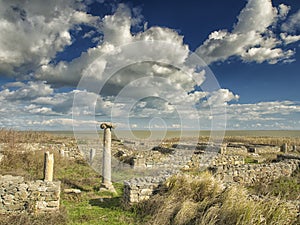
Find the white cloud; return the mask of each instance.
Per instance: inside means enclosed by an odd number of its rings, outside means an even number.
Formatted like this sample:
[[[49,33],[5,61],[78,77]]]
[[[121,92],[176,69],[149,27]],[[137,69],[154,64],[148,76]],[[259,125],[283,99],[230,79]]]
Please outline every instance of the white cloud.
[[[69,45],[73,42],[69,31],[79,24],[96,24],[97,18],[80,11],[80,3],[76,1],[69,1],[57,0],[49,1],[46,5],[44,1],[34,0],[32,1],[1,1],[0,4],[0,66],[0,71],[2,74],[16,76],[23,76],[38,68],[40,65],[47,64],[55,56],[57,52],[62,51],[64,47]]]
[[[130,31],[131,25],[131,11],[127,6],[123,4],[119,4],[119,5],[114,15],[108,15],[103,18],[103,25],[104,41],[111,43],[111,44],[120,45],[131,42],[132,36]]]
[[[277,11],[276,8],[273,8],[271,0],[248,0],[248,2],[246,6],[240,13],[238,17],[238,22],[235,26],[233,32],[234,33],[247,33],[250,31],[254,31],[259,33],[263,33],[272,23],[274,23],[277,15]]]
[[[286,45],[299,41],[300,41],[300,35],[289,35],[286,33],[280,33],[280,36],[282,40],[283,40]]]
[[[224,30],[215,31],[211,33],[206,41],[201,46],[197,48],[196,53],[201,57],[209,64],[218,61],[224,61],[234,56],[239,57],[246,62],[253,62],[261,63],[266,61],[271,64],[281,61],[288,61],[294,54],[294,50],[285,50],[281,48],[281,40],[276,37],[272,30],[276,23],[279,17],[282,17],[288,13],[288,7],[284,5],[280,5],[279,14],[277,9],[273,7],[270,0],[249,0],[247,4],[238,17],[238,21],[231,32]]]
[[[291,7],[284,4],[280,4],[278,7],[280,20],[281,19],[285,19],[291,8]]]
[[[228,102],[235,100],[235,101],[239,99],[239,97],[238,95],[234,95],[232,92],[227,89],[219,89],[219,90],[211,93],[210,92],[207,100],[207,104],[208,102],[209,106],[214,107],[221,105],[227,105]]]
[[[135,35],[130,34],[131,23],[130,12],[128,8],[121,4],[115,14],[104,17],[103,21],[104,31],[104,42],[99,44],[97,47],[89,49],[86,53],[82,53],[80,57],[70,62],[61,62],[56,65],[47,64],[41,67],[36,73],[35,77],[40,80],[46,80],[50,83],[56,85],[67,85],[76,86],[82,75],[95,79],[95,82],[104,82],[107,78],[102,76],[103,71],[111,66],[135,63],[137,61],[166,61],[166,63],[173,65],[181,65],[184,67],[197,78],[199,85],[204,79],[205,71],[198,73],[194,72],[192,68],[184,66],[189,53],[188,46],[183,44],[183,37],[173,30],[166,28],[152,27],[144,32],[140,32]],[[123,75],[117,76],[117,79],[110,79],[111,85],[121,86],[134,78],[140,72],[149,75],[151,72],[155,74],[159,73],[163,75],[163,71],[156,71],[164,69],[166,73],[171,68],[161,67],[154,63],[152,68],[143,63],[144,68],[138,65],[133,65],[129,71],[123,70]],[[172,69],[175,74],[168,75],[172,80],[174,77],[179,84],[189,82],[186,75],[184,76]],[[122,49],[118,46],[125,43],[129,44],[138,43],[144,43],[139,45],[137,44],[139,48],[124,48]],[[89,67],[93,62],[93,68]],[[111,28],[106,31],[107,26]],[[154,41],[158,42],[154,45]]]
[[[245,61],[255,61],[259,63],[261,63],[268,59],[269,64],[276,64],[278,61],[278,59],[288,59],[295,54],[294,53],[292,50],[289,50],[285,51],[279,48],[272,48],[274,49],[263,47],[253,47],[249,49],[248,48],[247,52],[243,53],[242,56]]]
[[[299,129],[299,125],[295,124],[295,120],[300,119],[300,107],[299,103],[290,101],[277,101],[275,102],[263,102],[252,104],[232,104],[227,107],[227,123],[229,128],[256,129],[267,129],[271,130],[278,129]],[[260,123],[260,127],[256,126]]]
[[[0,96],[4,97],[4,99],[12,101],[25,100],[32,100],[37,98],[41,96],[47,96],[52,94],[53,93],[53,89],[49,85],[44,82],[36,82],[30,81],[26,84],[19,82],[9,83],[5,85],[6,89],[5,89],[0,92]],[[10,87],[18,87],[18,89],[14,90],[9,90],[8,88]]]

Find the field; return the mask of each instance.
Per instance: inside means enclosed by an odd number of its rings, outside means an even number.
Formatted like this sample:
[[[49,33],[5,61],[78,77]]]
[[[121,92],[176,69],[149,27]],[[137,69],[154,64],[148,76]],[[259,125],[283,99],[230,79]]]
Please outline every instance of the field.
[[[47,224],[95,224],[163,224],[264,224],[299,224],[299,216],[289,209],[288,201],[299,198],[300,188],[300,174],[298,170],[292,177],[282,177],[268,185],[260,184],[250,187],[236,186],[223,190],[218,182],[207,172],[189,171],[184,175],[173,176],[158,194],[148,201],[143,202],[131,207],[125,207],[122,203],[123,183],[113,183],[118,193],[99,192],[99,187],[102,177],[97,173],[83,160],[70,160],[55,152],[55,163],[54,180],[60,180],[62,184],[62,190],[69,188],[81,189],[81,194],[71,194],[61,193],[61,208],[59,213],[53,213],[33,215],[22,214],[9,216],[5,215],[0,215],[0,224],[16,224],[25,225],[34,224],[38,225]],[[6,143],[5,148],[0,150],[4,156],[0,166],[1,175],[8,174],[24,176],[27,180],[43,179],[43,157],[44,151],[25,151],[17,147],[19,143],[37,142],[46,143],[67,143],[73,138],[60,136],[39,132],[24,132],[0,130],[0,143]],[[300,146],[299,138],[287,137],[283,138],[273,137],[255,137],[227,136],[224,141],[231,141],[262,144],[278,144],[287,143]],[[248,199],[248,195],[255,195],[264,196],[275,200],[252,201]]]

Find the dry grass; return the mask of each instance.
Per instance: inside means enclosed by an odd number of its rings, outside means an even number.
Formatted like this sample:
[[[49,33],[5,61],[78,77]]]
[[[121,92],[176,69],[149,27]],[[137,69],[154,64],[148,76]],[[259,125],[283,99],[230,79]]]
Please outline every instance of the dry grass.
[[[28,131],[18,131],[10,129],[0,129],[0,142],[3,143],[8,143],[12,146],[17,143],[31,143],[35,142],[42,143],[48,142],[58,137],[55,137],[46,132]]]
[[[66,225],[68,221],[67,218],[67,213],[65,209],[61,208],[59,212],[51,213],[44,213],[33,215],[29,215],[25,213],[21,213],[21,214],[0,216],[0,224],[3,225]]]
[[[258,183],[254,186],[250,187],[249,188],[250,191],[257,195],[260,195],[267,196],[265,195],[277,197],[281,199],[290,200],[300,200],[300,169],[299,169],[295,171],[291,177],[281,177],[277,179],[271,183],[270,184]]]
[[[152,224],[169,225],[173,224],[180,225],[196,224],[215,225],[225,225],[243,224],[247,225],[266,224],[297,224],[296,211],[290,210],[289,205],[279,200],[273,201],[256,201],[249,199],[247,190],[241,186],[233,186],[224,190],[216,180],[208,173],[203,173],[197,177],[193,177],[185,175],[178,175],[171,178],[166,185],[167,191],[162,192],[146,202],[140,203],[135,210],[143,217],[146,224]]]

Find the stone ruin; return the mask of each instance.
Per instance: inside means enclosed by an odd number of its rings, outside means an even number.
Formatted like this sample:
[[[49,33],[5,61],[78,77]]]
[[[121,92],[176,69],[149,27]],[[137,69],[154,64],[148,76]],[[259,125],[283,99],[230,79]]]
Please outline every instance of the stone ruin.
[[[282,176],[289,176],[300,167],[300,156],[295,154],[297,147],[295,146],[289,148],[287,145],[280,146],[266,145],[246,145],[242,143],[229,143],[225,145],[217,145],[200,143],[196,146],[183,145],[178,148],[173,148],[179,146],[173,146],[167,150],[169,154],[165,154],[161,157],[150,152],[161,150],[159,146],[151,150],[139,152],[131,162],[134,169],[146,168],[151,168],[155,167],[160,169],[160,173],[153,176],[135,178],[124,181],[124,203],[131,204],[146,200],[156,193],[166,180],[166,179],[174,174],[193,167],[200,168],[208,168],[216,178],[222,182],[226,186],[235,183],[250,185],[260,182],[268,183]],[[270,153],[279,155],[274,162],[267,162],[266,159],[261,158],[260,154],[268,154]],[[256,163],[248,164],[245,163],[245,158],[250,156],[257,159]],[[205,152],[213,150],[217,153],[207,160]],[[207,161],[203,165],[203,157]],[[286,154],[288,151],[290,154]]]
[[[60,202],[60,181],[53,182],[49,181],[38,180],[34,181],[25,181],[23,177],[17,176],[6,175],[4,176],[0,176],[0,214],[11,213],[20,213],[24,212],[31,213],[50,212],[59,210]]]
[[[44,180],[29,181],[25,181],[23,177],[19,176],[14,176],[8,175],[0,176],[0,213],[4,214],[19,213],[25,212],[30,213],[37,213],[55,211],[59,210],[60,203],[61,181],[53,181],[53,174],[54,158],[52,154],[46,151],[44,161]]]

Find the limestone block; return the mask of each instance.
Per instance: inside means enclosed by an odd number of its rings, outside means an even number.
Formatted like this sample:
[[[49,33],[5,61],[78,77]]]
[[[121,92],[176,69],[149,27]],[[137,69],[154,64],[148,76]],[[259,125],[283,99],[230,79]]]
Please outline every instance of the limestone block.
[[[141,191],[141,195],[145,195],[149,196],[152,195],[153,191],[152,189],[142,189]]]
[[[149,196],[140,196],[139,201],[144,201],[149,199],[151,197]]]
[[[50,201],[48,202],[47,203],[47,207],[54,208],[58,208],[59,206],[59,201]]]
[[[41,210],[45,209],[46,207],[47,209],[47,202],[45,201],[36,201],[36,209]]]

